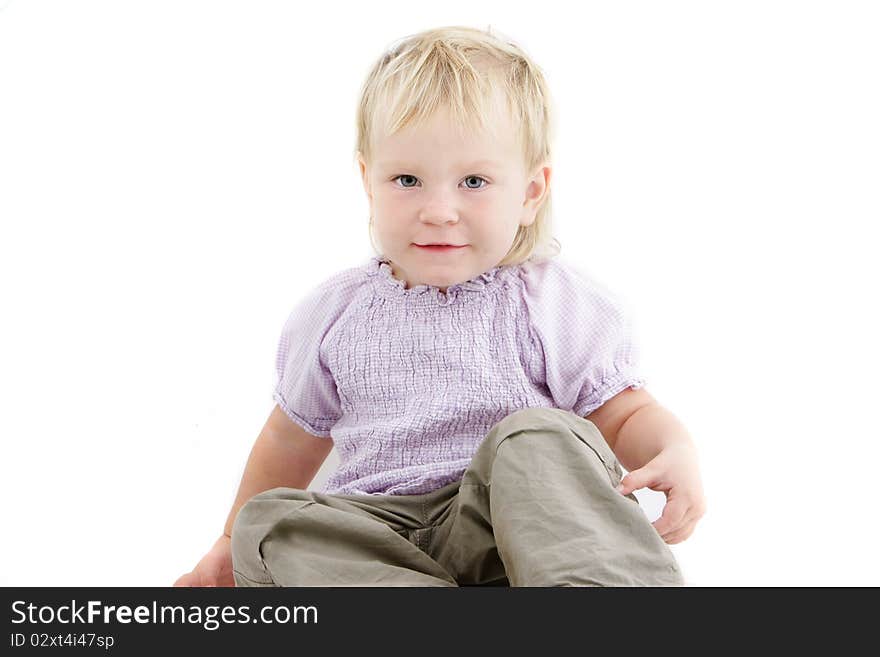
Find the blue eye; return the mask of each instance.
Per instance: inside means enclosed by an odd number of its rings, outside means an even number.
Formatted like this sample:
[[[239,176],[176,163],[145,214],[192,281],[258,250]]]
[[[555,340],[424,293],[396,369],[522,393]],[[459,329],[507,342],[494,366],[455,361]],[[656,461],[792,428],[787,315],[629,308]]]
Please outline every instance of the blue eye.
[[[488,185],[488,181],[480,176],[470,175],[465,178],[467,189],[481,189]],[[402,179],[410,179],[414,181],[418,180],[416,177],[409,174],[401,174],[392,179],[395,181]],[[472,180],[481,181],[486,184],[473,187],[466,183]],[[410,185],[401,183],[401,187],[406,189],[414,187],[416,184]]]
[[[396,177],[394,180],[397,180],[403,178],[411,179],[415,180],[415,177],[411,175],[405,174]],[[412,186],[406,185],[401,185],[405,188],[408,188]]]

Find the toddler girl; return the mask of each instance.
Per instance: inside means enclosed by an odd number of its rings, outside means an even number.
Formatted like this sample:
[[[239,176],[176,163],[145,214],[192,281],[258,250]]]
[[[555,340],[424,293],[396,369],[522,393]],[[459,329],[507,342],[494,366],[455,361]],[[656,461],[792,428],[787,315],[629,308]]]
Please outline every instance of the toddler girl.
[[[687,539],[705,508],[695,449],[684,427],[643,388],[629,318],[611,293],[585,274],[555,258],[559,248],[550,235],[551,103],[543,75],[520,48],[492,34],[461,26],[431,30],[403,39],[374,65],[363,86],[357,120],[357,158],[370,207],[369,235],[379,256],[327,278],[297,304],[282,330],[277,355],[276,404],[253,449],[223,535],[195,569],[175,583],[181,585],[296,586],[679,586],[685,580],[667,544]],[[663,515],[652,525],[630,491],[647,486],[667,493]],[[341,462],[319,492],[306,489],[334,444]]]

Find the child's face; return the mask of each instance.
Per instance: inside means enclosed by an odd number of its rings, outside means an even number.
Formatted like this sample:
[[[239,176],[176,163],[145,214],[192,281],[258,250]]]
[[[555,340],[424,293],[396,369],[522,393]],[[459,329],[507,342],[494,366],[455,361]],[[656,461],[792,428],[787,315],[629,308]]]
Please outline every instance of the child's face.
[[[524,156],[507,112],[496,112],[488,123],[496,132],[462,136],[451,125],[448,111],[443,109],[419,128],[408,127],[391,136],[377,135],[374,141],[374,160],[368,167],[359,154],[360,169],[371,206],[375,236],[383,253],[391,262],[394,275],[411,287],[420,284],[434,285],[444,292],[447,286],[466,281],[496,266],[509,251],[518,228],[533,223],[541,199],[549,186],[551,168],[546,164],[533,173],[525,171]],[[462,248],[443,251],[420,248],[416,244],[460,244]]]

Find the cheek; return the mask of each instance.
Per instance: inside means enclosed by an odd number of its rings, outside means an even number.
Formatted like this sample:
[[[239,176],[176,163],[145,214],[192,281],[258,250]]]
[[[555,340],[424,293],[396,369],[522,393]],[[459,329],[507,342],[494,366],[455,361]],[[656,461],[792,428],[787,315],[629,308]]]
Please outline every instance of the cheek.
[[[483,194],[475,195],[469,207],[472,212],[491,217],[495,223],[499,222],[504,223],[508,221],[518,221],[521,200],[515,195],[504,189],[495,189]]]
[[[514,231],[519,222],[520,212],[516,199],[506,196],[497,195],[493,197],[486,196],[475,201],[470,207],[471,214],[475,219],[479,219],[476,224],[488,233],[509,232],[512,226]]]
[[[385,236],[387,238],[396,238],[406,232],[408,223],[405,219],[407,213],[403,211],[396,204],[380,203],[375,203],[373,210],[373,214],[374,228],[378,234]]]
[[[497,213],[504,203],[503,198],[496,194],[489,192],[485,192],[480,194],[474,194],[470,200],[469,206],[472,212],[489,213]]]
[[[383,193],[381,192],[374,194],[374,204],[376,211],[389,217],[394,217],[407,212],[410,212],[414,206],[413,202],[405,196],[388,191]]]

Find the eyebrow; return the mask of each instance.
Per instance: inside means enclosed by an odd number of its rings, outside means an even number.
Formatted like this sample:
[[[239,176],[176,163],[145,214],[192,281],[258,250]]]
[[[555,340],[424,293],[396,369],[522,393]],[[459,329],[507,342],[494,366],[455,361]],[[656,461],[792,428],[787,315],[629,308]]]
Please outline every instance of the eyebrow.
[[[467,169],[480,168],[486,166],[498,168],[501,168],[501,164],[493,160],[484,159],[465,164],[459,166],[462,168],[469,168]],[[377,163],[379,167],[401,169],[411,169],[417,166],[405,161],[386,161]]]

